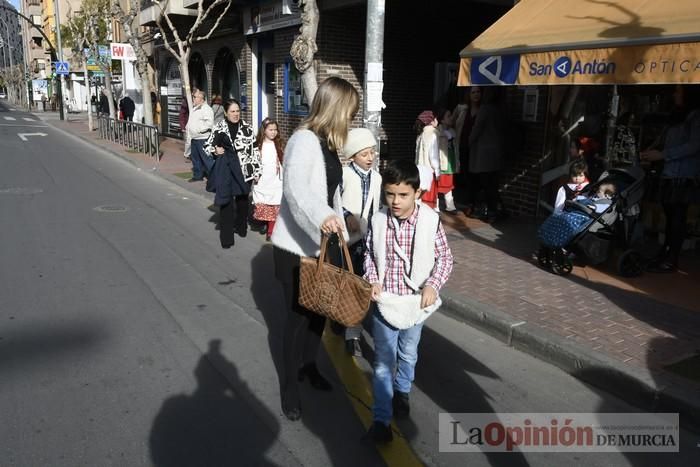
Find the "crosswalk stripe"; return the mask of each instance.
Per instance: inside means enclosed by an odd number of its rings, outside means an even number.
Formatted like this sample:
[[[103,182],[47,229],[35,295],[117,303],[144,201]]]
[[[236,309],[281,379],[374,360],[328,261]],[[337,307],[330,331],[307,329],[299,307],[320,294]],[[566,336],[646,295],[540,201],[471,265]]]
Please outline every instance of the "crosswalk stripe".
[[[31,119],[33,118],[23,117],[23,120],[31,122],[35,122],[37,120]]]
[[[5,116],[4,119],[7,120],[13,121],[17,119],[13,118],[15,117]]]

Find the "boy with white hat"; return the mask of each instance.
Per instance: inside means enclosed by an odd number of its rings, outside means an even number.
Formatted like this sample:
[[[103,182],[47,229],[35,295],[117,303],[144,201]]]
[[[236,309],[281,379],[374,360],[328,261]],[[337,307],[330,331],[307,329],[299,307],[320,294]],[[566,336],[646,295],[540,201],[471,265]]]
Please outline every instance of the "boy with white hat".
[[[350,239],[348,243],[353,259],[354,272],[359,275],[363,274],[363,260],[365,252],[365,244],[363,240],[368,230],[369,220],[380,207],[381,175],[373,167],[376,151],[377,141],[370,130],[363,128],[356,128],[349,131],[342,154],[352,162],[343,169],[342,199],[346,222]],[[357,357],[362,356],[360,341],[363,326],[359,325],[345,330],[346,349],[349,354]]]

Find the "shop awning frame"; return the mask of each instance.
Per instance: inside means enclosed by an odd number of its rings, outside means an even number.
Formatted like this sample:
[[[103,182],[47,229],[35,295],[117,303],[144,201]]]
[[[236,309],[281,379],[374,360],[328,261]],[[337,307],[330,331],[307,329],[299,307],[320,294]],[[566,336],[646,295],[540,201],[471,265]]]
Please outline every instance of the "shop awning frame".
[[[672,4],[659,0],[522,0],[461,51],[460,85],[476,84],[485,85],[512,84],[609,84],[686,83],[700,82],[700,6],[697,0],[672,0]],[[583,73],[585,63],[602,73]],[[611,66],[602,67],[601,62]]]

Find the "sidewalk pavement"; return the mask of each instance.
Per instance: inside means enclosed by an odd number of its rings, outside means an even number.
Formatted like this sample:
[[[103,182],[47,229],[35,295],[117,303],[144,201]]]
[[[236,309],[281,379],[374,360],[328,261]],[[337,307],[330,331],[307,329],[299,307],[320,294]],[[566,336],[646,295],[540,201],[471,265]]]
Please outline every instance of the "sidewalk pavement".
[[[455,261],[454,272],[442,293],[446,306],[444,311],[538,358],[551,363],[578,378],[613,393],[645,410],[681,412],[683,422],[700,426],[700,259],[697,252],[686,253],[681,261],[682,271],[672,274],[646,274],[637,278],[617,278],[610,267],[576,267],[569,277],[560,277],[538,267],[532,255],[536,248],[536,226],[532,220],[512,219],[490,225],[460,214],[456,216],[442,215]],[[51,124],[128,160],[144,170],[153,170],[162,176],[196,193],[212,198],[204,189],[203,182],[189,183],[180,174],[191,172],[191,165],[184,160],[182,141],[165,138],[161,145],[162,156],[159,162],[144,155],[128,152],[118,145],[101,140],[87,129],[86,117],[71,115],[69,121],[60,121],[47,117]]]

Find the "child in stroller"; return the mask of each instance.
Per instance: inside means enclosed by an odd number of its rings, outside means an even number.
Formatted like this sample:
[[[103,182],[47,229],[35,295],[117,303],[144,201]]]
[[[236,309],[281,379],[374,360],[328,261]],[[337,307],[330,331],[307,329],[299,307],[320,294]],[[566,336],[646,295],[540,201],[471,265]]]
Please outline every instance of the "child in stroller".
[[[554,213],[544,221],[537,234],[541,245],[537,256],[539,264],[549,269],[556,274],[565,275],[573,271],[573,258],[586,259],[589,264],[598,264],[607,260],[614,245],[620,246],[624,251],[617,259],[617,267],[619,274],[627,276],[639,275],[642,269],[642,259],[640,254],[629,247],[631,235],[639,210],[638,206],[643,194],[643,171],[634,167],[624,169],[612,169],[603,173],[597,183],[590,185],[576,198],[566,201],[563,211]]]

